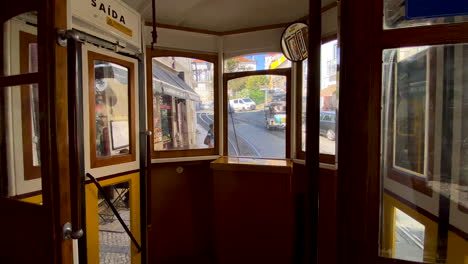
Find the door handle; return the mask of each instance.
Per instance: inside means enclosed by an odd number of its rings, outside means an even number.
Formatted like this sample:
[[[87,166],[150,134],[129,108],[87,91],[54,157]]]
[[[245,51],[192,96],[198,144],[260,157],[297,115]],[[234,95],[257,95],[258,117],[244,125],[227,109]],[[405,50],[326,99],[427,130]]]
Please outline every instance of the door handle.
[[[72,224],[69,222],[68,222],[64,224],[63,229],[63,240],[78,239],[82,237],[84,233],[82,229],[79,229],[75,231],[73,231]]]

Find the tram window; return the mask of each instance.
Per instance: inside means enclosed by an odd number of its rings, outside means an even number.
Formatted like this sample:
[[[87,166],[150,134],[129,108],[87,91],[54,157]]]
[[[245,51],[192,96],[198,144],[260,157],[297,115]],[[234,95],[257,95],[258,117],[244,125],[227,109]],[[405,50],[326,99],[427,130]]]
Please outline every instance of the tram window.
[[[215,140],[215,73],[215,63],[199,59],[184,57],[170,57],[156,57],[152,59],[152,125],[154,138],[153,151],[160,153],[170,151],[202,150],[197,154],[204,155],[209,154],[206,150],[214,154]]]
[[[225,60],[224,65],[224,73],[240,72],[262,70],[276,69],[283,68],[291,68],[291,61],[287,60],[285,56],[281,53],[263,53],[261,54],[256,54],[236,57]]]
[[[36,77],[28,80],[36,80],[29,84],[1,88],[0,94],[0,144],[0,196],[35,204],[42,204],[42,198],[40,134],[39,89]],[[3,42],[4,46],[0,76],[20,75],[19,80],[24,80],[21,75],[37,72],[39,59],[37,40],[37,12],[33,11],[19,15],[10,19],[2,25]]]
[[[406,214],[402,211],[395,207],[395,228],[394,232],[395,240],[395,247],[394,254],[395,258],[406,260],[419,262],[423,262],[425,226],[420,223],[413,218]]]
[[[336,112],[338,108],[337,67],[338,57],[337,40],[334,40],[321,45],[321,81],[320,104],[320,131],[319,129],[320,139],[319,150],[321,154],[335,155],[337,134]],[[300,99],[297,104],[299,112],[301,112],[300,131],[300,137],[298,137],[298,157],[303,159],[306,145],[306,134],[307,80],[307,65],[308,61],[304,60],[302,63],[302,74],[301,72],[302,80],[302,88],[298,94]],[[329,161],[321,157],[321,162],[327,162]]]
[[[286,158],[286,138],[287,116],[286,106],[287,106],[286,94],[288,84],[285,76],[271,75],[254,75],[233,79],[228,81],[227,91],[228,95],[228,116],[227,147],[229,156],[272,158]]]
[[[135,159],[133,124],[135,118],[132,104],[134,97],[133,70],[133,64],[129,63],[92,52],[89,52],[90,103],[90,107],[91,157],[91,167],[99,167],[131,161]]]
[[[384,29],[400,28],[422,26],[441,24],[445,24],[458,23],[468,22],[468,15],[461,15],[450,17],[443,14],[447,14],[445,9],[450,5],[456,6],[457,10],[456,11],[460,12],[461,2],[456,3],[452,2],[443,4],[444,8],[438,7],[438,8],[442,13],[438,14],[431,18],[430,17],[429,13],[421,18],[409,18],[408,13],[406,9],[405,0],[384,0]],[[430,3],[424,7],[428,11],[426,12],[431,12],[432,7]],[[419,1],[412,1],[418,4],[421,6]],[[431,3],[436,3],[439,1],[435,1]],[[439,11],[435,12],[438,13]]]
[[[383,55],[382,90],[381,157],[382,197],[381,256],[430,263],[462,263],[468,256],[468,250],[462,250],[460,256],[451,260],[443,258],[456,248],[466,248],[467,239],[449,230],[459,230],[468,231],[468,175],[466,139],[468,134],[468,44],[457,44],[455,45],[421,46],[384,50]],[[395,224],[395,214],[390,210],[395,207],[400,208],[404,214],[397,212]],[[396,238],[394,233],[395,228],[399,229]],[[415,224],[411,218],[425,227]]]
[[[3,36],[5,41],[3,63],[3,70],[0,74],[4,76],[21,74],[37,72],[38,68],[37,39],[37,12],[33,11],[31,12],[25,13],[12,18],[3,24]],[[23,67],[20,65],[26,65],[29,64],[29,67]]]

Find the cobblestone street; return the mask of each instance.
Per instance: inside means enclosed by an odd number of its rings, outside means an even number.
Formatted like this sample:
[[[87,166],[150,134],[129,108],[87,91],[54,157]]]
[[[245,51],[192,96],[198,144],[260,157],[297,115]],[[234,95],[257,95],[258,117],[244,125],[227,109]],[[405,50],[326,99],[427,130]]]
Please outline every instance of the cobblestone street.
[[[124,264],[131,263],[130,258],[130,248],[131,242],[129,236],[125,232],[123,228],[115,216],[111,217],[112,213],[109,209],[104,209],[105,213],[100,213],[106,217],[100,219],[99,231],[100,261],[101,264]],[[118,208],[117,209],[125,223],[130,227],[130,210],[127,208]],[[107,204],[103,206],[107,208]]]

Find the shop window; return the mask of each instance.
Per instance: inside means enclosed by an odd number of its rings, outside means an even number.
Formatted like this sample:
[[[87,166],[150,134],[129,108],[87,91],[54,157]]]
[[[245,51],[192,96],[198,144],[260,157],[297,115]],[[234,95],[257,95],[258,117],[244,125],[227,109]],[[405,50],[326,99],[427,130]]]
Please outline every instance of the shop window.
[[[337,123],[338,95],[337,79],[338,69],[338,56],[337,39],[329,42],[322,44],[321,49],[321,81],[320,104],[320,128],[319,132],[320,138],[319,150],[321,155],[320,161],[326,163],[335,163],[335,159],[337,135],[338,130]],[[305,157],[306,137],[306,129],[307,85],[308,60],[304,60],[299,66],[299,74],[301,77],[299,83],[297,107],[299,113],[297,122],[299,123],[297,134],[297,157],[302,159]]]
[[[150,68],[148,82],[149,102],[151,106],[149,110],[150,122],[153,132],[152,154],[153,158],[167,158],[185,156],[194,156],[213,155],[217,154],[217,117],[216,113],[217,105],[217,93],[215,87],[217,87],[216,56],[203,56],[199,58],[194,54],[171,52],[173,56],[161,56],[167,52],[158,50],[153,52],[153,56],[150,60]]]
[[[125,61],[92,52],[88,52],[90,89],[89,93],[90,103],[91,167],[93,168],[133,161],[135,160],[135,127],[134,123],[135,115],[134,104],[135,96],[133,64]]]

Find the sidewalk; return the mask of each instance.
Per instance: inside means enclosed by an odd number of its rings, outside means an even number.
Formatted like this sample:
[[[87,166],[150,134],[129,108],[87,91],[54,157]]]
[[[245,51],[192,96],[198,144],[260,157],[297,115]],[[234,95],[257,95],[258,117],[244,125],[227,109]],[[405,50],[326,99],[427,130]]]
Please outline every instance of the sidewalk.
[[[197,137],[197,148],[207,148],[208,146],[204,144],[205,137],[207,136],[208,131],[199,124],[197,122],[197,131],[196,129]]]

